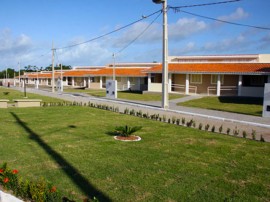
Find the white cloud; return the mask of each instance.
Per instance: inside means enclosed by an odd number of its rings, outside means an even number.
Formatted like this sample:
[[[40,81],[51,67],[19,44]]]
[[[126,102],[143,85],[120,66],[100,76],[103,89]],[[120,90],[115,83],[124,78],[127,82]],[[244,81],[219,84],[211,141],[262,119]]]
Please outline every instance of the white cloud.
[[[245,12],[243,8],[237,8],[234,12],[228,15],[221,16],[218,18],[219,20],[228,21],[235,21],[247,18],[250,15],[246,12]]]
[[[137,44],[141,44],[145,45],[148,44],[153,44],[161,42],[162,38],[163,30],[162,32],[162,27],[160,24],[154,23],[148,28],[146,32],[142,35],[140,34],[150,25],[149,22],[139,22],[134,25],[122,34],[118,36],[114,40],[114,46],[117,48],[121,48],[125,46],[131,42],[139,36],[141,36],[133,43]],[[169,24],[168,27],[168,34],[169,40],[181,40],[189,36],[200,32],[207,29],[207,25],[204,21],[200,21],[194,18],[180,18],[177,22]],[[109,39],[112,40],[114,39]]]
[[[22,34],[16,37],[13,37],[11,30],[7,29],[5,29],[0,32],[0,52],[1,56],[11,55],[16,56],[18,56],[18,54],[22,54],[26,51],[30,49],[32,45],[32,43],[31,38],[24,34]]]
[[[112,54],[107,48],[102,46],[101,43],[97,42],[93,42],[89,43],[86,43],[72,48],[60,50],[57,50],[58,56],[58,60],[60,60],[55,62],[62,62],[63,64],[72,65],[104,65],[111,62]]]
[[[207,26],[205,22],[203,21],[198,21],[197,19],[193,18],[180,18],[177,22],[168,26],[169,32],[169,39],[174,40],[180,40],[189,36],[193,34],[201,32],[207,29]]]

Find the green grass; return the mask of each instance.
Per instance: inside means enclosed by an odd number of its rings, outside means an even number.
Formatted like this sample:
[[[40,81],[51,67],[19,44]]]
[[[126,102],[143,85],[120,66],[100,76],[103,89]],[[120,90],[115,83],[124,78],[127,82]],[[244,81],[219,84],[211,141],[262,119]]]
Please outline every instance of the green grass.
[[[194,107],[207,109],[223,111],[231,112],[250,115],[257,116],[261,116],[262,114],[263,100],[262,98],[242,97],[204,97],[202,98],[193,100],[182,103],[179,103],[176,105],[181,106]]]
[[[121,99],[131,100],[144,101],[161,101],[162,97],[161,93],[150,93],[142,94],[142,92],[140,91],[118,91],[118,98]],[[96,89],[98,90],[92,89],[84,89],[86,90],[78,89],[69,89],[71,88],[63,90],[66,92],[83,93],[98,97],[105,97],[106,95],[106,91],[102,89]],[[184,95],[174,94],[169,94],[169,99],[175,99],[184,97]]]
[[[8,99],[10,103],[11,103],[13,99],[24,99],[24,92],[22,92],[8,88],[0,87],[0,99]],[[63,102],[63,100],[49,97],[39,95],[30,93],[26,92],[27,99],[40,99],[44,102]]]
[[[79,201],[86,196],[96,196],[102,201],[108,200],[117,201],[268,201],[270,197],[270,144],[197,130],[116,113],[85,107],[74,106],[72,107],[29,108],[16,108],[0,109],[0,120],[1,124],[0,137],[1,146],[0,153],[0,163],[7,162],[11,168],[18,169],[21,176],[28,179],[37,179],[43,176],[54,184],[69,197]],[[144,127],[134,134],[143,138],[141,142],[122,142],[114,140],[112,136],[108,135],[118,125],[140,126]]]

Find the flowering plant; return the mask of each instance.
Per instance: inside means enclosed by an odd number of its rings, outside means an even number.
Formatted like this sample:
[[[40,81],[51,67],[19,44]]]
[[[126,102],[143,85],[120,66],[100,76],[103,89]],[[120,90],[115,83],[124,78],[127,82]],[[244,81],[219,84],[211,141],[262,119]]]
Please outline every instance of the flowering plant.
[[[53,186],[45,180],[43,179],[36,181],[23,180],[23,179],[18,177],[19,170],[15,169],[10,169],[7,167],[7,163],[4,163],[0,168],[0,185],[5,189],[13,192],[13,194],[22,198],[29,200],[38,202],[53,201],[61,201],[60,198],[60,194],[57,190],[55,186]]]

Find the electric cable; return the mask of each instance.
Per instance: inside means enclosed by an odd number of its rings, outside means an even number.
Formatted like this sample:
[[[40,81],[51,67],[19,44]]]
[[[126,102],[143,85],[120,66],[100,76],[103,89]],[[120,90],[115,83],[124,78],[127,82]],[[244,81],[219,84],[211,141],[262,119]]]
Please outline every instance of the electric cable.
[[[117,54],[122,52],[123,51],[131,45],[140,37],[152,26],[155,21],[159,18],[162,13],[163,12],[159,13],[158,17],[157,15],[156,17],[144,30],[140,33],[131,41],[125,46],[117,52]]]
[[[150,14],[146,16],[144,16],[138,20],[135,21],[119,28],[102,35],[99,36],[83,42],[67,46],[59,48],[54,48],[57,49],[57,50],[70,48],[80,45],[91,42],[104,37],[121,30],[126,28],[141,21],[154,15],[158,13],[161,13],[162,11],[162,9],[159,10]]]
[[[207,19],[220,22],[234,25],[238,26],[247,27],[259,29],[266,30],[270,30],[270,28],[266,27],[264,27],[252,25],[237,23],[232,22],[219,19],[214,18],[201,15],[185,11],[181,10],[178,10],[177,8],[177,12],[181,12],[194,16]]]
[[[174,9],[187,8],[193,7],[208,6],[213,5],[224,4],[238,2],[242,0],[230,0],[228,1],[216,2],[212,3],[196,4],[192,5],[180,6],[174,7],[170,6],[168,7]]]

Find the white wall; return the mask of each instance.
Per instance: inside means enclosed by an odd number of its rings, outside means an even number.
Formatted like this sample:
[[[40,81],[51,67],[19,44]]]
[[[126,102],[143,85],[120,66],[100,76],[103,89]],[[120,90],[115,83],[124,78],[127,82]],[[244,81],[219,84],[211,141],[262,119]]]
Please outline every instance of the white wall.
[[[148,91],[153,92],[162,92],[162,83],[150,83],[152,84],[148,84]]]
[[[259,62],[262,63],[270,63],[270,54],[259,54]]]

